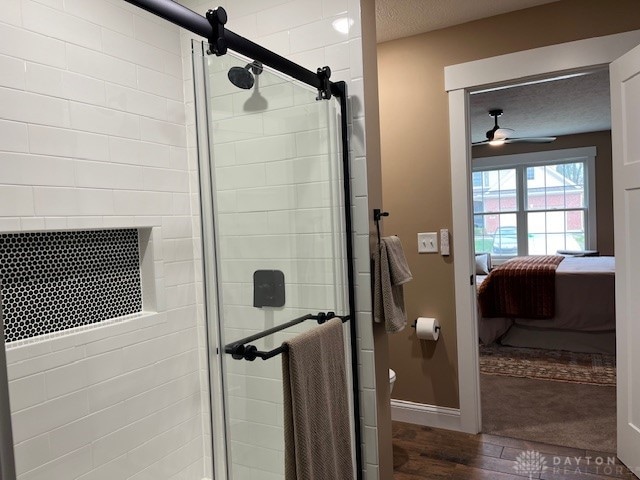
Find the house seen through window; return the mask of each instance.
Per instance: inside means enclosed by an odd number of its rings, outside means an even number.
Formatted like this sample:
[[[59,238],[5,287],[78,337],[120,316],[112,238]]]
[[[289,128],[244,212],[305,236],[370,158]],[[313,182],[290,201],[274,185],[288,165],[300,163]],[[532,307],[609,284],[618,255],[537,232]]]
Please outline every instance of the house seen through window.
[[[522,255],[540,255],[555,254],[562,250],[578,251],[595,248],[595,188],[590,188],[590,180],[596,154],[577,157],[568,154],[578,150],[596,150],[592,149],[571,149],[571,151],[558,151],[535,154],[514,155],[475,159],[472,177],[475,252],[489,252],[498,258]]]

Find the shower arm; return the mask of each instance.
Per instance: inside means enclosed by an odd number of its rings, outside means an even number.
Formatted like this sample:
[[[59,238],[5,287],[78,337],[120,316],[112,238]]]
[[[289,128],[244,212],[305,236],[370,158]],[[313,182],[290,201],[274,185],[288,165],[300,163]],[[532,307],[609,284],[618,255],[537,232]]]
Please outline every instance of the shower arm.
[[[207,39],[214,53],[219,56],[226,54],[227,47],[238,53],[258,61],[318,90],[318,99],[329,99],[335,91],[334,83],[330,81],[331,71],[327,66],[319,68],[315,73],[223,27],[227,21],[226,11],[221,7],[208,11],[205,18],[197,13],[171,0],[124,0],[134,5]]]

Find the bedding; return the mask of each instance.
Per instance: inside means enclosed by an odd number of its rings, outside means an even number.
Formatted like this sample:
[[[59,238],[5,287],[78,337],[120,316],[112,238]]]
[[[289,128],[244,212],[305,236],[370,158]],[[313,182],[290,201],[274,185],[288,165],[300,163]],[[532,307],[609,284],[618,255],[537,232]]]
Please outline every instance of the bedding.
[[[557,330],[591,332],[609,332],[615,330],[615,258],[602,256],[604,257],[565,257],[555,271],[555,310],[553,316],[547,319],[529,318],[523,315],[511,317],[483,317],[478,303],[479,338],[485,344],[490,344],[506,333],[513,324],[549,330]],[[488,276],[477,289],[481,290],[489,277]]]
[[[478,292],[478,300],[484,317],[508,317],[549,318],[553,317],[555,306],[555,273],[558,266],[565,258],[561,256],[525,256],[512,259],[495,268],[483,283]]]

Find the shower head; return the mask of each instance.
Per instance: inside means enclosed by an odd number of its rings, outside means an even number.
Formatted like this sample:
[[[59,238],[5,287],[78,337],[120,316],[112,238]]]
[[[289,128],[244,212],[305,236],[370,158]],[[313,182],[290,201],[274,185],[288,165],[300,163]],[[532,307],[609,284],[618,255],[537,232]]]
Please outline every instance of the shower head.
[[[251,89],[254,84],[254,75],[259,75],[262,73],[263,69],[261,62],[255,61],[248,64],[244,67],[234,66],[228,72],[228,77],[231,82],[232,83],[239,88],[244,89]]]

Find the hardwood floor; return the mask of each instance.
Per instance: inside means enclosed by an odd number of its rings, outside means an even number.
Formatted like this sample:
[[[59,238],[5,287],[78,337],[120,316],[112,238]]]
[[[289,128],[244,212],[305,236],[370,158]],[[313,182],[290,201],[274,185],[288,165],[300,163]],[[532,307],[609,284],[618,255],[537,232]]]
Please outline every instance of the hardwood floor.
[[[473,435],[397,422],[393,422],[394,480],[437,480],[441,479],[464,480],[521,480],[525,478],[545,480],[592,480],[637,479],[634,475],[611,454],[595,452],[485,434]],[[525,453],[533,451],[540,453],[537,461],[524,458]]]

